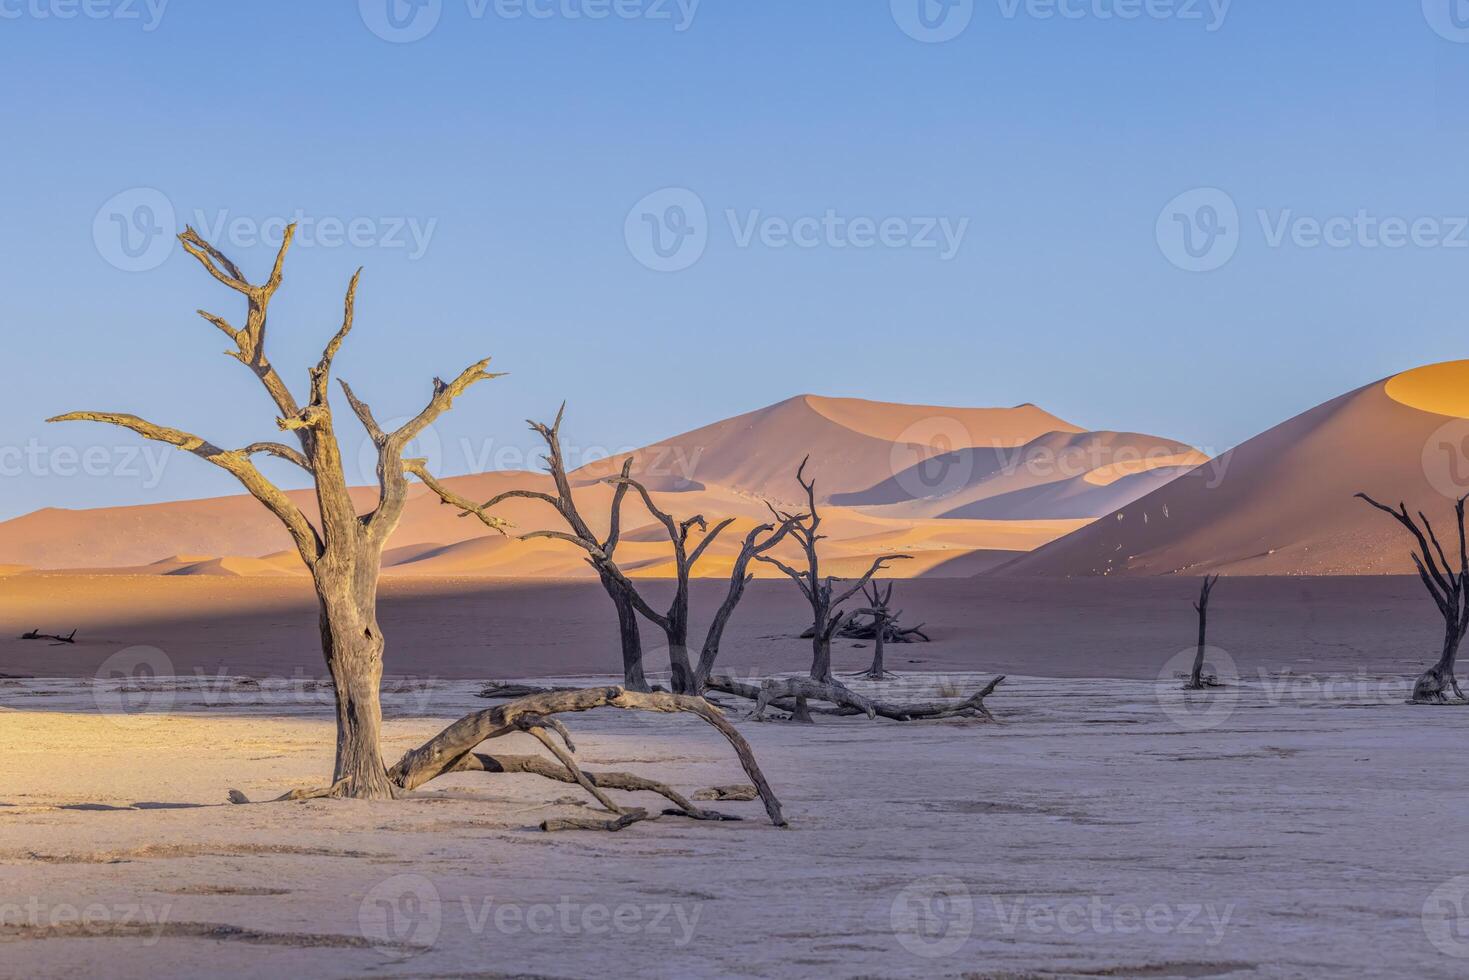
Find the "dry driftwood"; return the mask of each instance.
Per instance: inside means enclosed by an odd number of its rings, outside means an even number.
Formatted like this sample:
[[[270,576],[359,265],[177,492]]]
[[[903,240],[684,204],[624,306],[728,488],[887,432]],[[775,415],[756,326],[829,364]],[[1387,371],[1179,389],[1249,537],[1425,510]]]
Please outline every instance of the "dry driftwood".
[[[983,702],[1006,678],[1002,675],[991,680],[984,688],[961,700],[899,703],[864,698],[839,683],[822,683],[803,678],[765,680],[758,685],[739,681],[728,676],[714,676],[709,682],[710,689],[756,702],[755,717],[761,717],[766,708],[773,707],[790,712],[796,721],[809,721],[811,713],[841,716],[866,715],[870,718],[879,717],[902,722],[960,717],[981,717],[990,721],[996,720]],[[809,708],[809,701],[822,701],[835,705],[830,709]]]
[[[56,643],[67,644],[76,644],[75,638],[78,630],[74,629],[71,634],[65,636],[57,634],[44,634],[37,629],[26,633],[19,638],[22,640],[37,640],[42,639],[51,640]]]
[[[475,696],[482,699],[514,699],[534,695],[568,691],[575,688],[563,686],[542,687],[533,685],[492,682],[487,682]]]
[[[647,812],[621,807],[602,792],[607,789],[657,793],[676,805],[664,814],[702,820],[733,820],[733,816],[699,808],[665,784],[629,773],[587,773],[574,760],[575,748],[565,727],[554,716],[609,707],[632,711],[694,714],[719,731],[732,746],[774,826],[787,826],[779,800],[771,789],[747,741],[716,709],[701,698],[661,693],[634,692],[618,686],[536,694],[465,716],[423,745],[405,754],[385,775],[396,796],[410,792],[439,777],[460,772],[527,773],[582,786],[611,816],[610,820],[579,818],[547,821],[546,829],[585,829],[620,830],[638,821],[655,818]],[[518,732],[530,733],[551,753],[555,761],[519,756],[495,756],[476,751],[483,743]],[[321,788],[292,791],[273,802],[322,798],[338,795],[335,785]],[[249,799],[237,791],[230,791],[231,803],[248,803]],[[548,732],[554,732],[565,745],[558,745]]]

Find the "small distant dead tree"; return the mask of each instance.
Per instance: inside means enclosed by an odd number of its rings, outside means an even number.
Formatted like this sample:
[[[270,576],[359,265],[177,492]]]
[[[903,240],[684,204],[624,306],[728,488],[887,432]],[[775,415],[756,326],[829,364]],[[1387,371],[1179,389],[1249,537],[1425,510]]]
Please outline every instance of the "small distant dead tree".
[[[1455,678],[1455,663],[1459,647],[1469,627],[1469,549],[1466,545],[1465,512],[1467,496],[1458,500],[1455,507],[1459,548],[1458,570],[1454,569],[1428,518],[1420,511],[1416,521],[1403,502],[1396,509],[1377,501],[1364,493],[1358,493],[1357,497],[1398,521],[1416,540],[1418,548],[1411,556],[1421,579],[1444,619],[1444,639],[1440,657],[1435,665],[1424,672],[1413,685],[1412,702],[1422,704],[1442,704],[1447,702],[1447,691],[1451,689],[1461,702],[1465,698]]]
[[[885,669],[884,654],[889,625],[892,621],[890,603],[895,585],[890,582],[884,592],[880,584],[874,582],[869,586],[864,586],[864,594],[868,601],[868,608],[857,611],[872,617],[874,651],[872,663],[865,675],[869,680],[882,681],[890,676]]]
[[[1201,691],[1207,687],[1220,686],[1217,681],[1203,675],[1204,662],[1207,645],[1207,625],[1209,604],[1213,590],[1219,580],[1219,576],[1210,577],[1206,575],[1203,581],[1199,599],[1193,604],[1198,616],[1198,634],[1197,649],[1189,680],[1184,689]]]
[[[552,507],[567,525],[568,532],[548,530],[533,531],[520,536],[520,540],[550,539],[568,542],[587,552],[587,562],[597,573],[617,612],[625,685],[629,690],[646,693],[651,690],[645,675],[641,636],[631,585],[616,564],[615,555],[620,540],[622,509],[628,487],[624,484],[616,489],[611,506],[608,535],[601,539],[594,533],[578,508],[567,472],[559,435],[567,406],[563,402],[552,425],[527,420],[529,426],[543,438],[548,450],[543,459],[557,491],[553,494],[530,490],[513,490],[502,493],[476,508],[472,505],[460,516],[472,516],[478,511],[489,511],[511,498],[542,501]],[[629,473],[633,461],[630,457],[623,466],[623,477]]]
[[[809,455],[799,466],[796,477],[807,496],[807,512],[803,515],[784,513],[767,504],[780,522],[791,526],[790,534],[804,552],[806,568],[799,570],[767,554],[758,555],[758,560],[771,564],[794,581],[811,606],[813,621],[811,635],[813,654],[810,676],[815,681],[828,684],[834,681],[831,663],[831,644],[833,638],[852,614],[841,612],[840,607],[863,589],[868,582],[891,561],[911,559],[906,555],[890,555],[877,558],[867,572],[848,588],[838,592],[834,584],[842,580],[829,576],[823,579],[820,569],[819,542],[826,538],[819,531],[822,519],[817,505],[814,479],[806,480],[805,469],[809,462]]]

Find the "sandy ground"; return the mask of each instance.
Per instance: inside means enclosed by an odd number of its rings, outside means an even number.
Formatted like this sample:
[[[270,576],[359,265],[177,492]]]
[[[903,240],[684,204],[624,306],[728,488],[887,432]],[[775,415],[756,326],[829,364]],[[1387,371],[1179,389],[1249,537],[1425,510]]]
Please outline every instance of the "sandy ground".
[[[1456,831],[1469,800],[1469,779],[1455,762],[1469,730],[1469,711],[1403,706],[1401,677],[1360,677],[1332,688],[1277,675],[1197,696],[1145,681],[1013,678],[991,701],[1003,725],[950,722],[904,726],[827,718],[813,728],[742,722],[792,820],[788,831],[763,824],[758,804],[724,804],[747,822],[701,825],[666,819],[617,834],[541,834],[533,825],[549,814],[578,812],[568,787],[529,777],[457,776],[399,804],[315,803],[218,806],[229,786],[258,797],[312,781],[329,768],[331,727],[320,704],[262,697],[259,688],[161,684],[127,702],[138,713],[98,715],[96,702],[118,708],[114,687],[72,680],[10,682],[0,720],[6,751],[0,758],[0,973],[7,977],[229,975],[342,977],[583,976],[795,976],[1462,977],[1469,964],[1469,919],[1449,916],[1469,885],[1469,838]],[[584,765],[652,773],[686,790],[740,779],[725,745],[696,721],[602,712],[573,719]],[[472,684],[447,682],[389,697],[388,754],[413,746],[448,717],[480,705]],[[914,692],[930,680],[914,674],[901,682]]]
[[[324,676],[310,584],[294,579],[29,575],[0,580],[0,674],[89,677],[120,650],[143,645],[162,652],[155,673],[297,679]],[[898,583],[894,603],[909,624],[926,622],[934,643],[892,648],[889,664],[899,669],[992,671],[1036,676],[1152,679],[1169,657],[1194,643],[1197,579],[1033,581],[986,577],[966,580],[920,580]],[[388,641],[387,672],[398,677],[463,680],[604,673],[618,663],[615,616],[609,600],[595,583],[385,579],[380,618]],[[1246,672],[1292,670],[1299,673],[1410,672],[1437,655],[1442,633],[1436,612],[1416,578],[1227,578],[1214,593],[1210,638]],[[720,664],[731,671],[767,673],[797,669],[809,663],[809,644],[795,638],[809,613],[790,582],[754,582],[731,624]],[[693,636],[702,639],[706,615],[723,597],[724,583],[695,582]],[[76,647],[14,639],[34,628],[63,633],[80,628]],[[842,641],[835,652],[839,668],[855,669],[870,658],[870,650]],[[661,632],[644,628],[649,669],[668,666]],[[650,581],[648,596],[666,603],[668,585]]]
[[[1403,579],[1228,579],[1215,591],[1211,661],[1231,687],[1193,696],[1178,689],[1193,633],[1192,580],[1033,582],[987,579],[901,583],[899,605],[934,629],[934,644],[893,648],[889,660],[911,696],[967,690],[998,671],[1012,678],[990,702],[1003,724],[822,721],[814,728],[739,720],[792,818],[789,831],[768,827],[757,803],[723,804],[746,822],[696,825],[670,818],[615,834],[540,834],[538,821],[582,806],[574,788],[529,777],[456,776],[401,804],[220,805],[230,787],[258,799],[321,780],[330,769],[332,728],[309,595],[294,581],[54,576],[10,578],[0,590],[0,632],[82,628],[77,647],[5,639],[0,648],[0,834],[0,976],[310,975],[323,977],[584,976],[1462,976],[1469,967],[1469,836],[1457,830],[1469,803],[1469,778],[1455,762],[1469,733],[1469,710],[1403,705],[1410,678],[1436,648],[1432,610],[1417,583]],[[387,583],[382,616],[390,638],[386,754],[393,759],[463,712],[482,707],[474,680],[526,677],[604,680],[612,642],[610,607],[594,585],[397,582]],[[726,744],[696,721],[602,712],[573,719],[584,765],[653,775],[685,791],[743,780]],[[726,667],[741,673],[798,669],[807,649],[791,635],[802,611],[790,587],[756,582],[730,633]],[[838,648],[838,669],[858,668],[871,652],[848,642]]]

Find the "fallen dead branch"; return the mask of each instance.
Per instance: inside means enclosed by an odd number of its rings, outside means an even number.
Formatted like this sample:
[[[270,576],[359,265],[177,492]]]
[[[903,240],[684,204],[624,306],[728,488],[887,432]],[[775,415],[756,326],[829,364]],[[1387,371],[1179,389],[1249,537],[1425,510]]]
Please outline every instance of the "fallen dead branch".
[[[700,808],[665,784],[630,773],[596,773],[583,771],[574,758],[575,746],[566,727],[554,716],[611,707],[630,711],[694,714],[721,733],[733,748],[774,826],[787,826],[780,803],[765,778],[746,739],[723,717],[723,713],[701,698],[661,693],[632,692],[622,686],[536,693],[461,718],[425,744],[405,754],[385,775],[397,795],[406,794],[437,778],[453,773],[525,773],[580,786],[612,817],[608,819],[572,818],[546,820],[543,830],[592,829],[614,831],[658,817],[645,810],[622,807],[605,794],[604,790],[656,793],[675,805],[661,814],[710,821],[740,818]],[[475,751],[482,743],[522,731],[538,739],[555,760],[522,756],[497,756]],[[292,791],[275,802],[340,796],[338,784],[322,788]],[[250,803],[242,793],[230,791],[231,803]],[[733,795],[712,798],[736,799]],[[560,746],[550,733],[560,737]]]
[[[530,696],[575,690],[575,688],[562,686],[543,687],[524,684],[513,684],[494,682],[487,682],[476,697],[483,699],[513,699]]]
[[[22,640],[38,640],[42,639],[51,640],[56,643],[69,644],[76,644],[75,638],[78,630],[74,629],[71,634],[65,636],[57,634],[43,634],[37,629],[24,634],[19,638]]]
[[[838,682],[818,682],[802,677],[765,680],[757,685],[743,682],[722,675],[710,678],[709,689],[756,702],[754,717],[761,720],[766,709],[772,707],[791,713],[794,721],[810,722],[812,713],[839,716],[867,715],[871,719],[878,717],[903,722],[961,717],[980,717],[989,721],[997,721],[983,702],[1006,678],[1002,675],[994,678],[985,687],[964,699],[905,703],[898,703],[869,699],[857,694]],[[809,707],[811,701],[825,702],[835,706],[829,709]]]

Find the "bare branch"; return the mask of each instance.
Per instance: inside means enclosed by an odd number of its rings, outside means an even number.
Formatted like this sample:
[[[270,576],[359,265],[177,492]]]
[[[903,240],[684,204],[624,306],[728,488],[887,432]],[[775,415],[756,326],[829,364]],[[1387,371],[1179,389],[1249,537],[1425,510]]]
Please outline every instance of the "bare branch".
[[[426,461],[421,459],[403,460],[404,471],[415,476],[421,481],[444,502],[476,517],[487,527],[503,534],[514,525],[507,521],[489,514],[486,509],[452,491],[428,472]]]
[[[150,440],[167,444],[194,455],[231,473],[256,498],[284,523],[295,541],[303,559],[310,565],[322,554],[322,545],[319,535],[302,512],[285,493],[268,480],[255,466],[247,450],[233,451],[225,450],[195,435],[176,429],[156,425],[131,414],[96,412],[74,412],[48,419],[51,423],[81,421],[99,422],[126,428]]]
[[[454,381],[447,383],[438,378],[434,378],[434,393],[428,405],[413,419],[388,437],[388,446],[399,452],[436,420],[451,408],[458,397],[478,382],[504,377],[504,373],[490,373],[486,369],[492,359],[486,358],[464,370]]]
[[[268,454],[293,463],[308,473],[314,473],[314,469],[308,458],[300,451],[279,443],[267,442],[262,442],[249,445],[242,451],[245,455],[250,456],[261,454]]]

